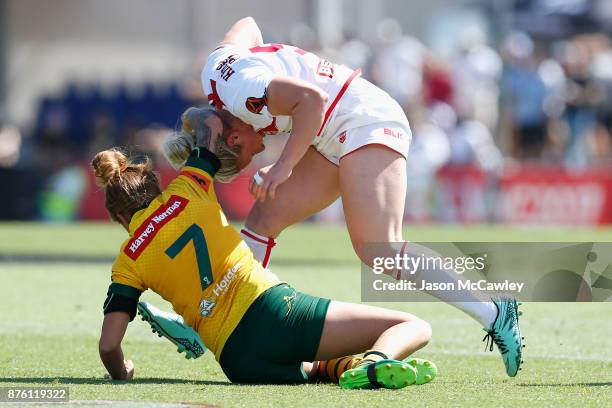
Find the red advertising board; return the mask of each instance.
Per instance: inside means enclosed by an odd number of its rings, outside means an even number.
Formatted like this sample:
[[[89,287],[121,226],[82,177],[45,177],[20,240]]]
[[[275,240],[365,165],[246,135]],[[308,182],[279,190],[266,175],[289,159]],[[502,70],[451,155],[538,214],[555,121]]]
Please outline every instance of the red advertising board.
[[[490,220],[488,197],[490,186],[487,175],[477,166],[469,165],[448,165],[439,169],[436,175],[437,184],[436,189],[438,202],[435,220],[444,222],[477,223],[482,223]]]
[[[497,200],[497,215],[499,220],[506,223],[535,224],[545,224],[592,225],[612,222],[612,169],[607,167],[573,170],[558,166],[528,165],[506,167],[498,183],[499,189]]]
[[[511,224],[589,225],[612,224],[612,168],[604,167],[576,170],[568,169],[560,166],[526,165],[506,166],[501,174],[495,178],[487,175],[475,166],[446,166],[437,173],[437,210],[431,221],[470,223],[494,221]],[[253,172],[242,174],[230,184],[215,183],[215,191],[228,218],[238,220],[245,218],[254,202],[248,191],[248,184]],[[90,220],[108,220],[104,205],[104,195],[95,185],[91,171],[86,171],[90,178],[81,206],[80,218]],[[160,174],[164,186],[179,173],[171,169],[163,169]]]
[[[226,215],[231,219],[245,219],[253,204],[254,200],[248,191],[248,184],[253,173],[246,171],[230,183],[225,184],[221,183],[215,183],[215,191],[218,199]],[[104,194],[95,184],[95,179],[88,167],[84,170],[89,179],[87,185],[81,204],[79,215],[79,219],[92,220],[108,220],[109,218],[104,206]],[[178,176],[178,172],[170,168],[165,168],[158,172],[161,179],[161,184],[165,187],[174,178]]]

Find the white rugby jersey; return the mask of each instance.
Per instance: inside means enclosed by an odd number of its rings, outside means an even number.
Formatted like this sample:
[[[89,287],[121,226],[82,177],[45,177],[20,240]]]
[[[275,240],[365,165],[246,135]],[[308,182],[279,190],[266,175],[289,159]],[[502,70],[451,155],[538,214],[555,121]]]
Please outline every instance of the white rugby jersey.
[[[291,131],[291,116],[274,116],[269,113],[267,107],[267,88],[272,79],[277,76],[286,76],[298,78],[318,87],[327,93],[329,97],[325,111],[324,121],[316,136],[322,135],[337,104],[351,82],[360,73],[345,66],[335,64],[314,54],[289,45],[277,44],[268,44],[249,48],[245,48],[233,45],[219,47],[211,53],[202,72],[202,83],[204,92],[211,104],[220,109],[224,109],[264,134],[273,134]]]

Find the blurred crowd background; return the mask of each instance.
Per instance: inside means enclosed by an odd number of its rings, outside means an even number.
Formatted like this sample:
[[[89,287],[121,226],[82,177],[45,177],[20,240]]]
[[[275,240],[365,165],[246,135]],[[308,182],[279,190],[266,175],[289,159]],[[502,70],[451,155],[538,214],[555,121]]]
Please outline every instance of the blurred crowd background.
[[[403,106],[412,126],[413,140],[408,165],[409,179],[405,218],[414,222],[480,222],[594,224],[612,222],[612,1],[606,0],[407,0],[303,0],[281,1],[133,0],[129,2],[82,0],[0,0],[0,219],[31,219],[55,221],[105,218],[99,190],[94,189],[87,165],[94,153],[112,146],[125,146],[130,153],[150,155],[165,181],[175,174],[158,154],[160,141],[179,125],[179,114],[189,106],[205,104],[199,78],[202,64],[228,27],[238,19],[251,14],[259,24],[266,42],[289,43],[363,71],[363,76],[388,92]],[[252,203],[245,187],[249,172],[230,185],[218,186],[221,199],[233,218],[242,218]],[[253,164],[253,168],[272,162],[286,138],[271,136],[265,154]],[[342,222],[341,204],[337,203],[314,219],[327,222]]]

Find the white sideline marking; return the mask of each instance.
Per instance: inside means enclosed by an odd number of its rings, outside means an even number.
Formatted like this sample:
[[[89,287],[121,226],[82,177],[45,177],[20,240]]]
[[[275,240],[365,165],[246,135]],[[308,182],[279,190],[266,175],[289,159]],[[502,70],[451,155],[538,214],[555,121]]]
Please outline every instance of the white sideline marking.
[[[128,401],[106,400],[73,400],[65,404],[58,404],[61,406],[85,408],[110,407],[133,408],[146,408],[150,407],[157,408],[183,408],[208,406],[209,407],[214,407],[217,405],[210,405],[203,403],[173,403],[144,401]],[[48,404],[42,403],[35,406],[46,407],[53,407],[58,406],[57,402]]]

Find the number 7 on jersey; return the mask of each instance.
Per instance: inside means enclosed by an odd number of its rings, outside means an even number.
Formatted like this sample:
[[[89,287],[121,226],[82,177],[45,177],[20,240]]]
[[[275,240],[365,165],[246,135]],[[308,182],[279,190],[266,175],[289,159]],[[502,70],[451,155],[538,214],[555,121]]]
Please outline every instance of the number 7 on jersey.
[[[173,259],[188,245],[190,241],[193,241],[199,273],[202,291],[212,284],[213,280],[212,269],[206,240],[202,230],[197,224],[192,224],[165,252],[169,257]]]

